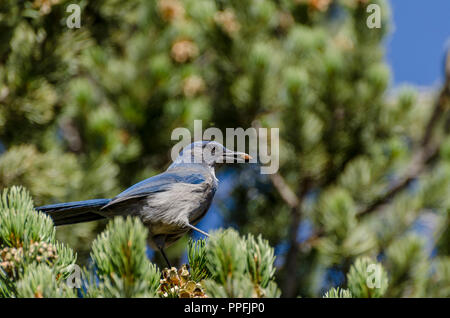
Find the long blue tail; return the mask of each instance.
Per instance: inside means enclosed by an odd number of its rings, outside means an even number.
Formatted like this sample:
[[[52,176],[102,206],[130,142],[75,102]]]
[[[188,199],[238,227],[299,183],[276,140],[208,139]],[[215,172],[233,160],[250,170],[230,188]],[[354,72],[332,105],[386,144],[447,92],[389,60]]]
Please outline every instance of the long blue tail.
[[[49,215],[52,219],[55,225],[59,225],[72,224],[91,221],[100,219],[105,218],[97,213],[100,209],[111,201],[110,199],[95,199],[93,200],[89,200],[56,204],[37,207],[36,209]]]

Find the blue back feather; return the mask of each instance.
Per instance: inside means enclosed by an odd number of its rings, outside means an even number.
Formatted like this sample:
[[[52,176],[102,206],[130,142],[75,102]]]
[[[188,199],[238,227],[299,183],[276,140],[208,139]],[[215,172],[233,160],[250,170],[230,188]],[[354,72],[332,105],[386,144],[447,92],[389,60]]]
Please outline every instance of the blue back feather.
[[[206,181],[210,173],[207,168],[200,164],[184,164],[178,166],[158,175],[146,179],[130,187],[112,199],[110,203],[103,208],[107,208],[115,204],[129,199],[143,197],[159,192],[167,191],[175,183],[200,184]]]

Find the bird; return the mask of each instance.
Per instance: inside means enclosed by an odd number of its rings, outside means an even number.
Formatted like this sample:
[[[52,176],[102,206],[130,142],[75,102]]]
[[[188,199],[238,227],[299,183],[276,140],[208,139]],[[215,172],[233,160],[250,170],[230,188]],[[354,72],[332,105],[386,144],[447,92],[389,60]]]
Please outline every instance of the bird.
[[[208,237],[208,233],[194,226],[206,215],[218,187],[218,180],[215,174],[216,163],[229,162],[235,163],[248,162],[253,158],[246,153],[232,151],[216,141],[207,141],[203,140],[194,142],[184,147],[172,164],[162,173],[149,178],[135,184],[111,199],[93,199],[89,200],[54,204],[37,207],[37,210],[50,216],[56,226],[86,222],[100,219],[131,216],[139,217],[142,222],[149,232],[149,245],[154,249],[160,251],[170,269],[171,266],[164,249],[192,230],[196,231]]]

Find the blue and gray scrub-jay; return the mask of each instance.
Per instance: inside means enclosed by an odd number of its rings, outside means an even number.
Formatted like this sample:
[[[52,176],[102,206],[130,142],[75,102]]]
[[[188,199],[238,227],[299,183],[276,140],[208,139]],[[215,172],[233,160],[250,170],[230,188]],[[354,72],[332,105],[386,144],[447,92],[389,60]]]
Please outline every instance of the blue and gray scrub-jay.
[[[244,162],[252,158],[248,154],[231,151],[215,141],[199,141],[186,146],[165,172],[142,181],[132,186],[112,199],[98,199],[41,206],[36,209],[49,215],[56,225],[71,224],[118,216],[138,216],[149,230],[149,242],[152,247],[160,250],[169,267],[171,267],[163,249],[173,243],[192,229],[208,236],[205,232],[195,227],[208,210],[218,185],[214,169],[215,164],[219,162]]]

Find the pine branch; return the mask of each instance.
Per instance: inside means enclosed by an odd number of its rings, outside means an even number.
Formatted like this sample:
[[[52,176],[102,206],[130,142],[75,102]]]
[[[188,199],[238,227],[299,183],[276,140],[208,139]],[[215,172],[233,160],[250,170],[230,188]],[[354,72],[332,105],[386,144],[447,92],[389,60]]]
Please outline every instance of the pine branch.
[[[450,50],[447,54],[445,66],[446,79],[439,96],[436,102],[434,110],[426,126],[425,132],[421,142],[420,147],[412,157],[411,161],[404,175],[399,178],[378,198],[357,213],[358,218],[376,211],[382,206],[387,203],[404,189],[425,170],[428,164],[436,158],[439,152],[441,143],[433,143],[432,136],[437,125],[449,106],[450,98]],[[309,239],[299,244],[301,250],[307,246],[314,245],[324,233],[323,229],[318,229],[311,235]],[[446,134],[450,131],[450,127],[445,127]]]
[[[298,207],[300,203],[300,199],[298,197],[291,189],[285,181],[283,177],[278,173],[273,174],[269,175],[273,185],[280,195],[281,197],[289,207],[293,209]]]
[[[446,111],[450,98],[450,51],[447,55],[445,68],[446,70],[446,80],[436,104],[433,112],[426,126],[425,132],[421,142],[420,147],[413,156],[405,174],[401,177],[381,196],[359,212],[356,216],[360,217],[372,213],[393,198],[403,190],[424,171],[427,165],[438,155],[440,147],[440,143],[433,143],[432,137],[438,122]],[[301,243],[297,243],[297,236],[298,228],[301,222],[301,203],[303,195],[296,195],[288,185],[280,174],[277,173],[270,176],[273,185],[280,195],[283,200],[291,209],[291,225],[288,240],[290,247],[287,254],[285,264],[285,278],[282,287],[284,297],[295,297],[295,270],[297,266],[297,258],[299,251],[303,250],[308,246],[314,245],[324,234],[323,229],[318,229],[305,241]],[[304,194],[308,186],[303,185],[301,190]],[[446,126],[446,133],[450,130]]]
[[[445,66],[446,79],[435,105],[434,110],[426,126],[425,132],[421,142],[421,146],[414,155],[406,171],[405,175],[401,177],[381,196],[357,214],[360,216],[368,214],[374,211],[387,202],[404,189],[416,178],[423,172],[425,168],[438,154],[440,147],[440,143],[434,144],[432,140],[432,136],[435,128],[449,106],[450,98],[450,50],[447,54]],[[448,133],[449,128],[446,128],[446,133]]]
[[[296,279],[295,275],[297,266],[297,258],[299,250],[297,242],[297,234],[299,226],[301,222],[301,217],[302,213],[301,208],[301,203],[305,194],[307,193],[311,185],[311,180],[307,179],[302,182],[298,196],[295,194],[279,173],[277,173],[270,176],[272,183],[282,198],[291,209],[291,224],[288,236],[289,248],[284,266],[285,270],[285,275],[282,287],[284,297],[294,297],[295,293]]]

